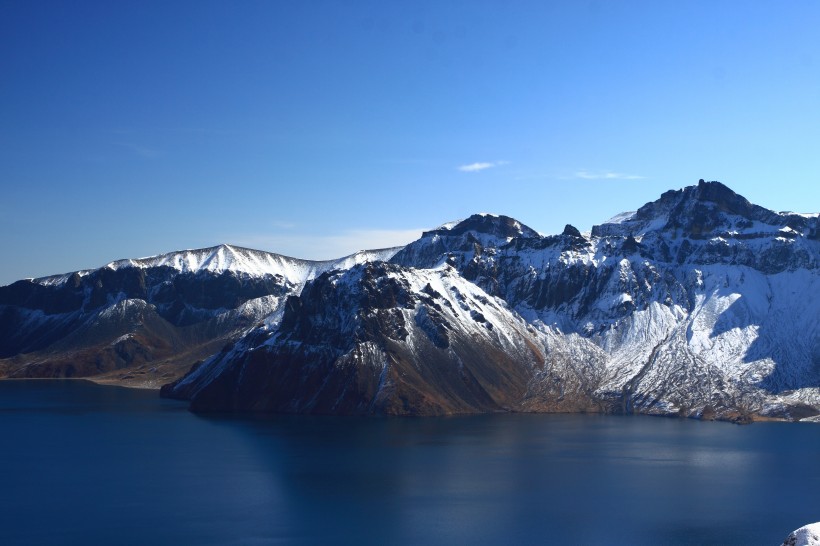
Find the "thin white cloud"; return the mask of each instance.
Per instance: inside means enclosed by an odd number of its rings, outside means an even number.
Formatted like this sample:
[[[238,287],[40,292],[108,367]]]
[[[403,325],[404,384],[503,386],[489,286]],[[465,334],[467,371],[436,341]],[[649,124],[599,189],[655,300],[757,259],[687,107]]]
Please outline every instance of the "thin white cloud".
[[[456,168],[462,172],[477,172],[499,166],[505,165],[509,163],[508,161],[495,161],[493,162],[477,162],[469,164],[462,165]]]
[[[597,180],[601,179],[608,180],[633,180],[644,179],[644,176],[607,171],[602,171],[592,172],[584,170],[580,170],[574,174],[574,178],[589,180]]]
[[[494,167],[494,163],[486,162],[477,162],[470,164],[462,165],[458,167],[458,170],[464,172],[476,172]]]
[[[129,150],[136,155],[148,159],[153,159],[161,156],[164,154],[160,151],[155,149],[142,146],[131,143],[124,142],[119,143],[119,145]]]
[[[330,235],[281,234],[249,234],[224,238],[224,242],[250,248],[268,251],[302,259],[323,260],[340,258],[354,253],[360,250],[371,250],[405,245],[419,238],[427,228],[401,230],[371,229],[353,229]]]

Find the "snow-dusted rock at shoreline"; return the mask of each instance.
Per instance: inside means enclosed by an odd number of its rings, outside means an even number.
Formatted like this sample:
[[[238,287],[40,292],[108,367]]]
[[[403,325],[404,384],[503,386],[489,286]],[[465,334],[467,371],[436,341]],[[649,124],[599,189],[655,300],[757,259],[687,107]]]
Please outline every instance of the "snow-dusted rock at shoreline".
[[[782,544],[782,546],[820,546],[820,522],[804,526],[794,531],[786,538]]]

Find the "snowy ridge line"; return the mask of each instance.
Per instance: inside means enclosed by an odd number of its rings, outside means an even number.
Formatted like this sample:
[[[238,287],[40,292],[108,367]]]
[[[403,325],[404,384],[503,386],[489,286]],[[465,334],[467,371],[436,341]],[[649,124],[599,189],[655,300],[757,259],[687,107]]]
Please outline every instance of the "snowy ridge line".
[[[627,211],[615,215],[605,222],[603,224],[619,224],[633,219],[637,211]]]
[[[752,252],[759,253],[761,245],[770,245],[772,235],[780,242],[817,236],[819,213],[773,212],[754,205],[717,182],[702,182],[698,185],[664,193],[657,201],[645,205],[636,211],[620,213],[603,224],[593,226],[591,232],[582,234],[589,244],[588,252],[581,252],[583,262],[594,264],[600,242],[607,246],[611,238],[634,237],[640,244],[646,238],[669,240],[666,231],[689,230],[687,237],[695,244],[718,244],[733,246],[739,243]],[[125,267],[145,268],[167,266],[184,273],[202,271],[215,272],[232,271],[254,275],[281,275],[294,284],[303,282],[325,271],[336,268],[346,268],[365,261],[392,259],[397,253],[414,245],[362,251],[334,260],[307,260],[227,244],[195,250],[178,251],[145,258],[112,261],[103,267],[115,270]],[[516,238],[531,239],[549,239],[513,218],[484,212],[472,215],[467,219],[445,223],[434,229],[423,232],[420,241],[429,238],[460,237],[469,232],[483,247],[500,246]],[[82,277],[99,269],[88,269],[76,272],[30,279],[40,285],[60,285],[75,275]],[[704,230],[694,218],[705,211],[716,222]],[[565,253],[571,262],[571,253]]]
[[[141,268],[170,267],[182,273],[195,273],[203,271],[218,273],[229,271],[248,274],[252,276],[281,275],[293,284],[300,284],[326,271],[340,268],[345,269],[357,264],[369,261],[387,261],[403,247],[395,247],[360,251],[337,259],[325,260],[309,260],[296,258],[274,253],[225,244],[210,247],[171,252],[143,258],[115,260],[99,268],[31,279],[31,281],[43,285],[50,286],[63,284],[73,275],[85,276],[101,269]]]
[[[64,283],[75,274],[81,277],[87,276],[100,268],[96,269],[87,269],[66,273],[35,278],[28,278],[22,279],[46,286],[50,286],[59,285]]]
[[[803,213],[791,211],[781,211],[776,213],[782,216],[798,216],[806,218],[816,218],[820,217],[820,213]]]

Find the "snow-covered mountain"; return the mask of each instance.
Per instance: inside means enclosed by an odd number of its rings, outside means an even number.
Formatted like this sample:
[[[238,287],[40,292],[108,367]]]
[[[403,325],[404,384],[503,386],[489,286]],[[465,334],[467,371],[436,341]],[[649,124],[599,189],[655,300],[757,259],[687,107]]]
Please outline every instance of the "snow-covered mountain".
[[[482,214],[430,231],[392,256],[392,266],[327,274],[308,284],[300,297],[289,299],[281,323],[265,324],[164,392],[192,400],[194,409],[246,411],[440,413],[499,410],[560,411],[593,410],[654,413],[743,420],[753,417],[807,418],[820,413],[820,355],[817,215],[778,213],[753,205],[718,182],[701,181],[698,185],[666,193],[656,201],[595,228],[587,237],[570,225],[559,235],[543,236],[512,218]],[[362,293],[384,295],[398,281],[403,296],[376,300]],[[467,401],[460,389],[470,384],[474,398]],[[487,369],[499,375],[488,381],[478,380]]]
[[[475,216],[461,226],[429,232],[397,253],[392,261],[429,268],[445,260],[489,294],[500,297],[565,353],[575,351],[583,362],[603,358],[605,364],[594,397],[631,411],[729,417],[750,414],[799,417],[817,407],[820,372],[818,215],[780,214],[755,206],[720,183],[700,181],[699,185],[665,193],[660,199],[604,225],[594,227],[588,238],[569,225],[560,236],[543,237],[523,228],[519,236],[509,233],[478,234]],[[555,372],[563,379],[575,375],[559,366]],[[510,219],[498,217],[499,224],[511,225]]]
[[[195,362],[206,358],[248,328],[277,312],[288,295],[299,293],[306,282],[322,272],[391,257],[398,249],[363,251],[338,260],[310,261],[227,245],[197,250],[189,250],[140,259],[114,261],[98,269],[21,281],[0,289],[0,374],[11,377],[63,377],[107,375],[131,384],[157,387],[180,376]]]
[[[10,324],[14,333],[1,338],[6,363],[21,360],[29,370],[39,354],[64,355],[61,343],[75,348],[94,335],[115,346],[151,338],[137,347],[167,345],[177,362],[203,361],[191,373],[163,389],[164,395],[191,400],[194,410],[341,413],[438,414],[493,411],[588,411],[631,412],[740,420],[764,417],[815,420],[820,413],[820,232],[817,214],[777,213],[752,204],[720,183],[701,181],[698,185],[664,193],[659,199],[583,233],[569,224],[559,235],[544,236],[510,217],[481,214],[443,225],[403,248],[356,255],[336,262],[306,262],[251,250],[223,247],[113,263],[99,270],[17,283],[0,289],[0,326]],[[65,328],[61,316],[82,316]],[[200,348],[198,354],[186,353],[186,342]],[[99,354],[99,343],[88,354]]]

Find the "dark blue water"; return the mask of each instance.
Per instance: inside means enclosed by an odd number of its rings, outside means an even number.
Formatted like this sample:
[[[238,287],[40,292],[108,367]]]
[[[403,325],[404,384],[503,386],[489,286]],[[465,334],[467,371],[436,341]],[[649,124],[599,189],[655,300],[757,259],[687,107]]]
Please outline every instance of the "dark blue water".
[[[661,418],[570,415],[508,415],[418,419],[315,417],[279,417],[267,420],[204,419],[187,412],[183,404],[158,399],[154,393],[68,381],[0,381],[0,544],[440,544],[777,544],[793,529],[820,519],[820,425],[763,423],[746,426]]]

